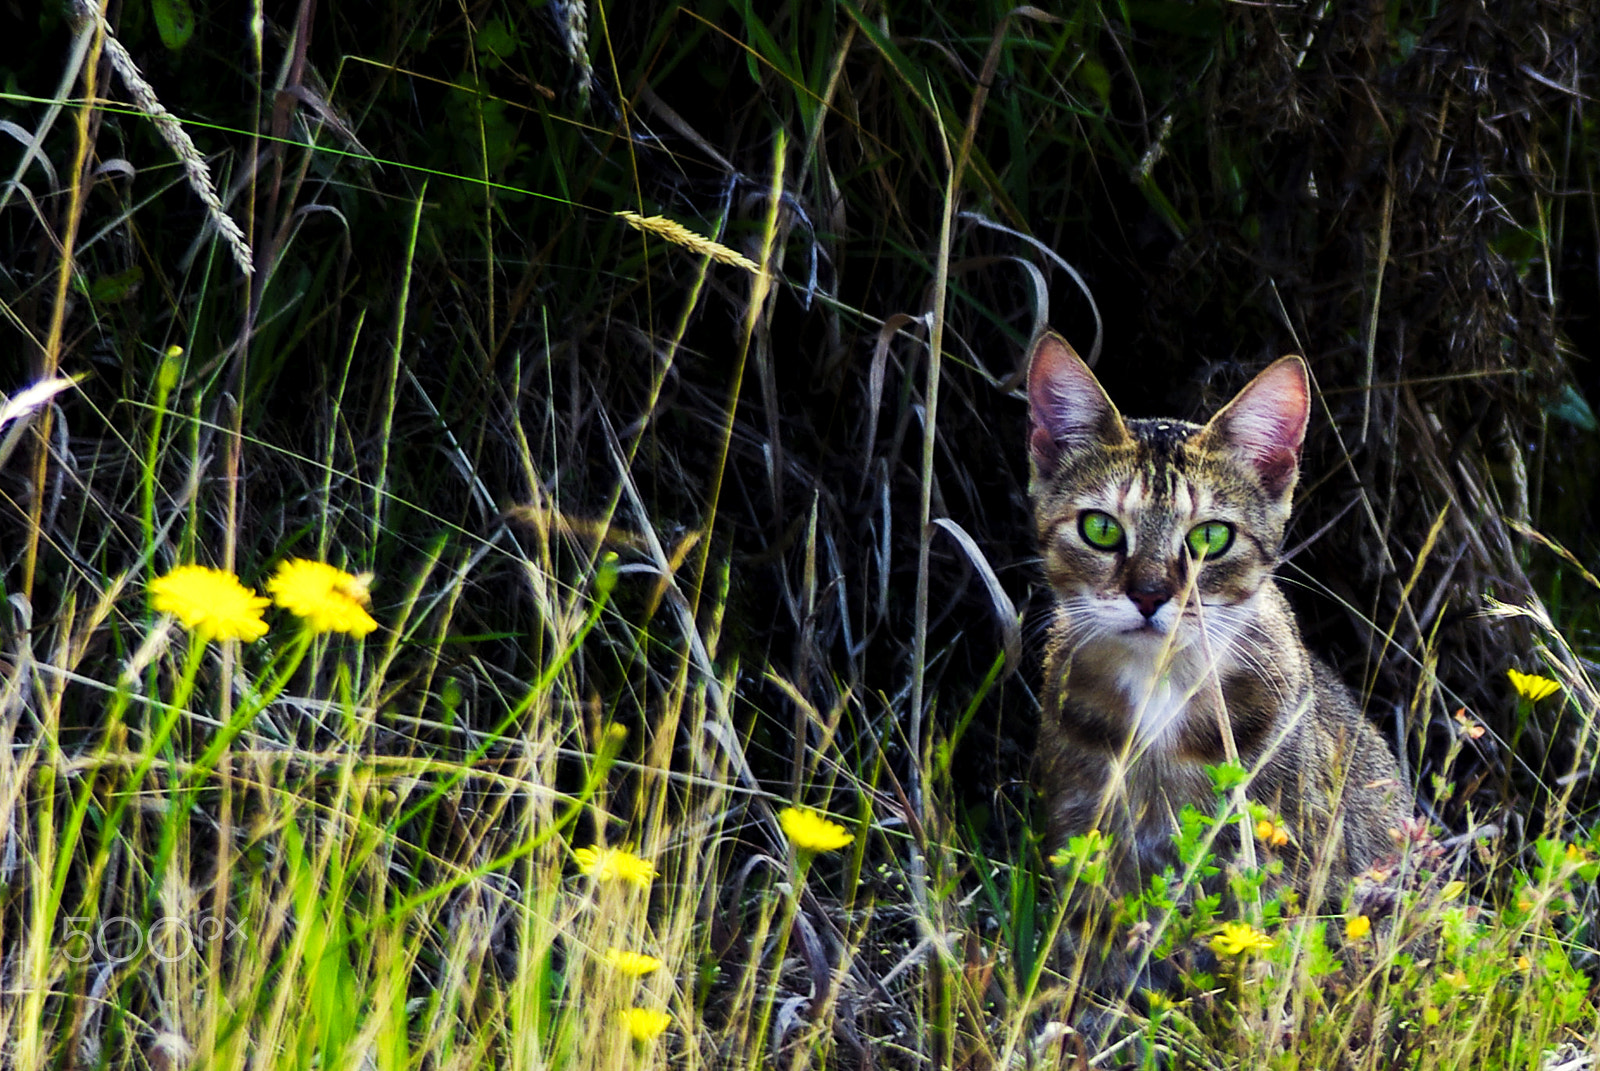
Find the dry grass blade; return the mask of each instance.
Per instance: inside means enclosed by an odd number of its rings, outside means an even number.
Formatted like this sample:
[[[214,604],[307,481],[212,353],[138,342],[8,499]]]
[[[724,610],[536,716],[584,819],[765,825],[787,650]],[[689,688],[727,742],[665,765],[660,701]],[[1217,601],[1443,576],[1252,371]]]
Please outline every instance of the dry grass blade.
[[[85,378],[86,374],[81,373],[70,377],[55,377],[35,383],[7,399],[0,409],[0,427],[30,414],[61,392],[68,389]]]
[[[874,451],[890,344],[903,328],[916,324],[927,326],[926,317],[915,317],[905,313],[894,313],[885,319],[877,331],[869,370],[867,387],[868,409],[867,418],[864,423],[865,434],[863,445],[865,454],[870,457]],[[863,471],[863,480],[868,479],[868,474]]]
[[[9,120],[0,120],[0,132],[8,134],[25,147],[23,160],[18,169],[17,177],[12,184],[18,184],[28,165],[36,163],[44,173],[50,188],[55,189],[59,185],[54,167],[48,156],[38,152],[37,137],[18,124]]]
[[[1012,672],[1021,662],[1022,652],[1021,620],[1014,603],[1001,585],[992,565],[969,533],[952,519],[941,517],[931,523],[951,535],[981,578],[988,593],[997,623],[1001,627],[1006,660],[1006,672]]]
[[[53,377],[34,384],[8,399],[0,410],[0,429],[15,422],[0,442],[0,466],[4,465],[14,451],[27,427],[26,418],[48,403],[56,396],[86,378],[85,373],[69,377]]]
[[[1033,320],[1026,337],[1031,340],[1036,339],[1049,327],[1049,300],[1048,285],[1043,272],[1035,263],[1023,257],[1006,255],[969,258],[951,266],[952,276],[982,270],[999,263],[1012,263],[1023,269],[1032,287]],[[973,364],[995,389],[1002,393],[1009,394],[1021,385],[1027,374],[1026,361],[1017,361],[1010,372],[1002,376],[996,375],[985,367],[983,362],[974,355],[969,358]],[[1026,355],[1027,347],[1020,352]]]
[[[57,87],[45,114],[32,135],[21,138],[25,146],[25,150],[9,182],[0,187],[0,210],[5,208],[14,189],[26,189],[20,182],[33,162],[41,159],[45,140],[59,116],[89,52],[95,35],[90,23],[86,22],[74,37],[71,56],[63,66]],[[47,161],[42,163],[43,168],[51,176],[52,188],[55,184],[55,166]]]
[[[1570,567],[1574,569],[1581,578],[1592,587],[1600,591],[1600,580],[1569,549],[1530,526],[1509,516],[1504,518],[1505,523],[1520,535],[1543,546],[1555,554]]]
[[[1092,369],[1099,361],[1104,339],[1104,323],[1099,305],[1087,281],[1075,267],[1058,253],[1037,238],[991,220],[977,212],[968,210],[961,213],[961,218],[1026,242],[1042,255],[1066,272],[1072,279],[1087,302],[1093,317],[1095,328],[1094,341],[1083,358]],[[1033,337],[1047,324],[1048,305],[1043,305],[1041,314],[1036,316]],[[1020,371],[1019,377],[1026,374],[1025,368]]]

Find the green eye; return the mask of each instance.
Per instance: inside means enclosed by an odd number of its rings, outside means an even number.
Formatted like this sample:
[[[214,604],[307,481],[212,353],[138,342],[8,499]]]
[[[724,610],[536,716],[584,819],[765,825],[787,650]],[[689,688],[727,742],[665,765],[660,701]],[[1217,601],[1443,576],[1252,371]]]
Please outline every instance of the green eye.
[[[1218,521],[1209,521],[1198,525],[1189,532],[1186,541],[1190,550],[1196,557],[1213,558],[1220,556],[1231,547],[1235,532],[1231,524]]]
[[[1124,539],[1123,528],[1114,518],[1103,512],[1090,510],[1080,514],[1079,527],[1080,533],[1085,542],[1098,549],[1107,550],[1114,550],[1122,546]]]

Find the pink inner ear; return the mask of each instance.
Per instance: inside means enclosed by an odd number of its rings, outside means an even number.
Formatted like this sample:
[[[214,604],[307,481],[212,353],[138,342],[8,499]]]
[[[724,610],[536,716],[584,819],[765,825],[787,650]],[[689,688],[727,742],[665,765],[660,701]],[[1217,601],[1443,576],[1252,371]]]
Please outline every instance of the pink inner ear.
[[[1033,430],[1030,436],[1030,445],[1034,458],[1041,468],[1052,468],[1064,449],[1107,437],[1121,424],[1114,407],[1089,368],[1061,336],[1048,331],[1036,343],[1030,357],[1028,389]]]
[[[1283,492],[1293,482],[1309,419],[1309,382],[1304,363],[1299,357],[1287,357],[1279,360],[1262,372],[1213,418],[1210,427],[1256,468],[1266,487],[1274,493]]]

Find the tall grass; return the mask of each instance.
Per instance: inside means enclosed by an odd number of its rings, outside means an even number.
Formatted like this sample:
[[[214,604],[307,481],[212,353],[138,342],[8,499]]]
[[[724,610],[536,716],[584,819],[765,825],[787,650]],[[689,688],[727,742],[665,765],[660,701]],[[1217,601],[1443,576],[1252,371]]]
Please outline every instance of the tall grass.
[[[0,423],[5,546],[0,652],[0,1062],[17,1067],[1591,1067],[1597,839],[1588,831],[1597,700],[1588,664],[1535,594],[1583,587],[1583,558],[1507,537],[1544,521],[1528,488],[1582,487],[1581,444],[1528,450],[1520,429],[1581,427],[1587,404],[1552,349],[1485,364],[1482,337],[1462,328],[1459,369],[1385,319],[1428,272],[1464,279],[1401,186],[1336,221],[1272,138],[1311,138],[1260,86],[1289,85],[1306,113],[1335,114],[1320,79],[1378,56],[1349,51],[1351,13],[1160,5],[1030,10],[671,8],[394,5],[380,17],[312,5],[242,35],[229,16],[167,1],[70,24],[52,10],[10,84],[0,305],[16,361]],[[1308,348],[1326,401],[1296,576],[1328,590],[1307,616],[1390,723],[1437,822],[1397,831],[1396,856],[1337,905],[1299,902],[1275,881],[1270,816],[1240,811],[1239,771],[1220,770],[1217,812],[1185,816],[1184,870],[1114,909],[1133,958],[1185,968],[1170,990],[1088,992],[1063,933],[1071,889],[1096,880],[1104,846],[1084,839],[1053,857],[1027,783],[1035,586],[1015,360],[1045,319],[1095,340],[1103,372],[1164,412],[1193,407],[1272,348]],[[279,606],[259,641],[217,640],[156,610],[149,585],[183,564],[215,565],[257,590],[291,557],[371,575],[372,634],[317,633]],[[1471,230],[1523,338],[1547,336],[1583,237],[1550,225],[1538,176],[1494,179],[1505,213]],[[1577,123],[1562,175],[1575,186],[1593,157],[1562,71],[1583,40],[1554,35],[1512,83],[1545,120]],[[1383,31],[1406,83],[1459,105],[1443,19],[1407,10]],[[1311,280],[1271,258],[1371,226],[1376,203],[1414,224]],[[792,807],[828,813],[852,839],[811,851],[782,824]],[[1210,852],[1216,829],[1268,825],[1251,866]],[[1559,681],[1555,695],[1518,700],[1500,672],[1511,662]],[[1207,97],[1262,105],[1225,131],[1204,118]],[[1370,293],[1357,345],[1327,310]],[[1315,156],[1319,190],[1344,181]]]

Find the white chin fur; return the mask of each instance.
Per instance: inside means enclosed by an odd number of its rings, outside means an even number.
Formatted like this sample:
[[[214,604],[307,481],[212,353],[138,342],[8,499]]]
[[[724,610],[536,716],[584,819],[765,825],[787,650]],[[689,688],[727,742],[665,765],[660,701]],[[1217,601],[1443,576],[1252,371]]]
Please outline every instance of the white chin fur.
[[[1112,660],[1120,665],[1115,683],[1125,696],[1136,721],[1136,733],[1143,747],[1159,746],[1182,717],[1191,699],[1204,687],[1209,676],[1223,666],[1206,665],[1206,650],[1213,659],[1232,664],[1231,646],[1242,625],[1253,616],[1254,596],[1240,604],[1201,608],[1207,642],[1200,643],[1200,617],[1181,613],[1177,600],[1163,605],[1148,621],[1128,599],[1104,599],[1095,601],[1096,639],[1088,641],[1095,645],[1114,645],[1126,651],[1126,656]]]

